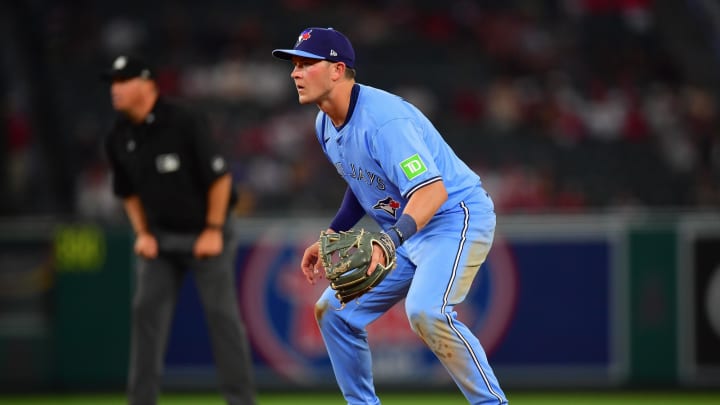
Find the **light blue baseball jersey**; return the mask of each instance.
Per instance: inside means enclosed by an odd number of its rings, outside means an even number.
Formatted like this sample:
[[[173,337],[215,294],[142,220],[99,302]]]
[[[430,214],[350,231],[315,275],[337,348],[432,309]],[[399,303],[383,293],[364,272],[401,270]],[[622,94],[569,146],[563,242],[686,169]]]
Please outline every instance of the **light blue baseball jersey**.
[[[413,193],[424,186],[442,180],[449,197],[426,227],[406,241],[397,251],[397,265],[381,283],[342,310],[329,310],[339,306],[334,290],[328,287],[316,305],[316,315],[338,383],[349,405],[379,405],[374,389],[370,351],[365,327],[405,297],[405,311],[412,327],[438,357],[471,404],[507,404],[507,400],[489,364],[482,345],[469,328],[457,318],[453,307],[463,301],[491,246],[495,227],[495,218],[492,201],[482,188],[479,176],[460,160],[426,117],[415,107],[399,97],[372,87],[354,84],[346,124],[337,129],[323,111],[316,118],[317,135],[325,153],[347,183],[365,211],[385,230],[397,221]]]
[[[438,212],[454,207],[481,184],[479,176],[460,160],[429,120],[416,107],[399,97],[385,91],[365,85],[355,84],[346,122],[342,127],[336,128],[324,112],[319,112],[316,119],[316,130],[318,138],[327,157],[347,183],[366,212],[384,229],[388,229],[401,216],[407,201],[415,190],[436,181],[442,180],[449,196]],[[493,211],[491,199],[486,199],[488,211]]]

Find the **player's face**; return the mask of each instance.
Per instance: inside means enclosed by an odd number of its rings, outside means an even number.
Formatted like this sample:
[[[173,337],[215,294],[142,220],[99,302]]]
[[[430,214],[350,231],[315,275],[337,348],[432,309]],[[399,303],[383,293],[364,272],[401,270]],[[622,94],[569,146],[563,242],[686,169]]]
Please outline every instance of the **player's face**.
[[[333,63],[327,61],[302,57],[293,57],[292,60],[294,67],[291,76],[295,83],[300,104],[320,103],[325,99],[332,88],[333,82],[331,79],[331,70]]]
[[[111,93],[113,108],[118,111],[129,111],[136,105],[139,103],[146,91],[148,86],[151,85],[149,81],[141,78],[132,78],[134,79],[122,80],[113,80],[111,87]]]

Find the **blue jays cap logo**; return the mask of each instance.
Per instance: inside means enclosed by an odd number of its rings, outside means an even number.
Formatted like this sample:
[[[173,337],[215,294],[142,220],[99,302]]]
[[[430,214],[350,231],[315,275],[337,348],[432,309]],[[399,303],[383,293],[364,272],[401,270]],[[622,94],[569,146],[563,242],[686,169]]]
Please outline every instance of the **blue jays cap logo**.
[[[298,36],[298,40],[294,46],[296,49],[302,42],[307,40],[311,38],[311,35],[312,29],[306,29]]]

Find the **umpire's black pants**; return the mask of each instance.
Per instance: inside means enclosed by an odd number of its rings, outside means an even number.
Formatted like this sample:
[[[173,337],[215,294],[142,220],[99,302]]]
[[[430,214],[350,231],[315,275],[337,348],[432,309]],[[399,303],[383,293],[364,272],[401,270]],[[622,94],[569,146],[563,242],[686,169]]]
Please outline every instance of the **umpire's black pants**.
[[[227,242],[221,255],[208,259],[196,259],[187,252],[161,253],[156,259],[139,258],[136,270],[136,287],[132,304],[132,323],[130,365],[128,380],[128,399],[130,405],[151,405],[156,404],[160,389],[169,331],[179,290],[186,272],[193,271],[209,329],[214,357],[218,373],[220,389],[229,405],[254,405],[254,384],[251,370],[250,353],[245,328],[240,319],[236,295],[234,271],[235,244]]]

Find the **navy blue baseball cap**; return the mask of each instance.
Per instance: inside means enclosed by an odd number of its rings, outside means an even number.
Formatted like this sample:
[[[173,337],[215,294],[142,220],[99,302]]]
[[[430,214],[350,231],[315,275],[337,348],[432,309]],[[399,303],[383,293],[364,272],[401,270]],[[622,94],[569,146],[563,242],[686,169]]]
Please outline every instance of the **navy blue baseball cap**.
[[[312,27],[302,31],[292,49],[277,49],[273,50],[272,55],[280,59],[291,60],[293,56],[297,56],[343,63],[350,68],[354,68],[355,62],[355,54],[352,46],[348,38],[340,32],[331,28],[322,28]]]

